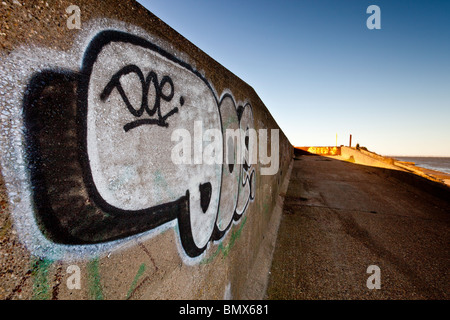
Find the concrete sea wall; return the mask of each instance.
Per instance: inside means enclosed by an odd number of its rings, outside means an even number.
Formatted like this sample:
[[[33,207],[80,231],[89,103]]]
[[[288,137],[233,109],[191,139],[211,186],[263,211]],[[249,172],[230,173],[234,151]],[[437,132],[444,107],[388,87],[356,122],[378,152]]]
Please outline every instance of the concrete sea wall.
[[[0,202],[0,299],[247,299],[263,297],[284,194],[292,166],[293,148],[253,89],[137,3],[133,1],[85,1],[80,2],[6,1],[0,5],[2,21],[2,39],[0,75],[0,147],[1,151]]]
[[[348,147],[341,146],[341,152],[340,157],[346,160],[351,159],[355,162],[361,164],[397,170],[399,169],[394,164],[393,158],[392,159],[375,154],[376,153],[366,151],[361,149],[359,150]]]

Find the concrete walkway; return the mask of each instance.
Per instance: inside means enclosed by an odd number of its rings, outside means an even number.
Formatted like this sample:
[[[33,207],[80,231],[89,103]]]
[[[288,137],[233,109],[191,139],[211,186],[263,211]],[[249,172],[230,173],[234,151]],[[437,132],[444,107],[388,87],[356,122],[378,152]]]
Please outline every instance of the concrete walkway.
[[[406,173],[379,168],[364,166],[318,156],[304,156],[298,157],[294,164],[290,182],[286,196],[266,295],[268,299],[450,299],[450,227],[450,193],[436,185]],[[367,268],[372,265],[379,266],[381,289],[368,289],[367,281],[374,273],[367,273]]]

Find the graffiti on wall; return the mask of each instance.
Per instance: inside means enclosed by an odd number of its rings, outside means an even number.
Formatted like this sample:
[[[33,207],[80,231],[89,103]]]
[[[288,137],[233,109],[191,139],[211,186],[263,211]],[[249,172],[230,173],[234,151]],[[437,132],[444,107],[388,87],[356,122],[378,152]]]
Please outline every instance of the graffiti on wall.
[[[255,127],[250,103],[238,104],[230,92],[217,97],[212,87],[203,75],[188,64],[147,39],[127,32],[112,30],[104,30],[97,33],[89,42],[82,57],[80,70],[73,70],[56,65],[32,74],[24,92],[22,103],[23,143],[18,144],[23,150],[30,201],[34,227],[59,250],[123,241],[137,235],[142,234],[176,220],[182,248],[189,257],[196,257],[203,253],[210,241],[221,239],[234,223],[240,219],[255,196],[255,169],[248,159],[248,148],[241,154],[232,142],[220,141],[224,156],[234,158],[220,163],[175,164],[170,160],[174,143],[171,139],[173,131],[182,128],[194,133],[196,123],[201,123],[202,130],[215,129],[240,129],[246,132]]]

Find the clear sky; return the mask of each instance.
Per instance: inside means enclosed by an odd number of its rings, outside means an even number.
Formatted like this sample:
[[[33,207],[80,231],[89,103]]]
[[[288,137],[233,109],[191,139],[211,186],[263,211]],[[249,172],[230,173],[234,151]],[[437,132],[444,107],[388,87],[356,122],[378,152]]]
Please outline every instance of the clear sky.
[[[277,0],[138,0],[141,4],[213,58],[254,88],[292,144],[298,146],[335,146],[337,137],[338,145],[348,145],[351,133],[353,147],[356,143],[382,155],[407,155],[450,156],[450,1],[378,0]],[[366,13],[368,5],[378,5],[381,11],[381,29],[368,30],[366,23],[371,14]]]

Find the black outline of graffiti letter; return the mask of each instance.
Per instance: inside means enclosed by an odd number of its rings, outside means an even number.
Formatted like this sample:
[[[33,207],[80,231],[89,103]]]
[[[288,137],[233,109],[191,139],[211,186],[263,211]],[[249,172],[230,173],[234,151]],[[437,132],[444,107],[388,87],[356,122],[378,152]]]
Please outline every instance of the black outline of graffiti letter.
[[[168,76],[164,76],[159,83],[157,73],[151,71],[144,79],[144,75],[139,67],[135,65],[127,65],[113,75],[101,94],[100,98],[103,102],[109,97],[115,87],[116,88],[130,113],[134,116],[139,118],[146,112],[151,118],[157,111],[158,118],[139,119],[128,123],[124,125],[124,131],[126,132],[132,129],[145,124],[155,124],[164,127],[168,127],[167,118],[178,112],[178,108],[176,106],[163,117],[161,113],[161,98],[165,101],[170,102],[174,95],[174,85],[172,79]],[[135,109],[129,100],[120,82],[121,77],[131,73],[133,73],[137,75],[141,83],[142,93],[141,105],[139,109]],[[152,82],[156,93],[153,108],[150,109],[148,103],[148,93]],[[163,88],[168,83],[171,89],[169,94],[166,96],[163,92]]]

